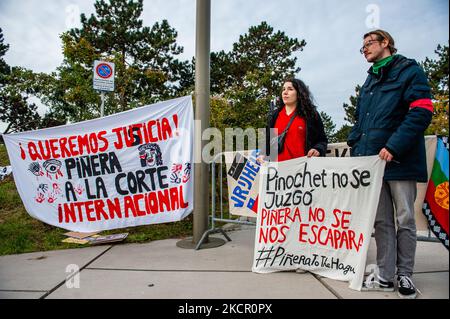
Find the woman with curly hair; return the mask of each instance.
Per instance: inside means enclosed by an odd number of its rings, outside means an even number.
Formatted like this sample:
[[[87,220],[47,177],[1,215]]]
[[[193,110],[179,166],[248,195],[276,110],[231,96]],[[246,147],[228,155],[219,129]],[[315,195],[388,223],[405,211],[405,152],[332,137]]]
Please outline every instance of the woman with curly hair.
[[[283,146],[278,149],[278,154],[272,154],[268,151],[263,153],[258,159],[261,163],[267,155],[278,161],[282,161],[305,156],[311,157],[318,156],[325,156],[327,147],[327,139],[322,121],[312,100],[312,97],[308,88],[303,81],[295,78],[288,78],[284,82],[281,94],[280,104],[269,120],[269,125],[268,129],[277,129],[278,135],[285,133]],[[274,147],[270,145],[270,139],[267,137],[266,146],[266,150],[273,151]]]

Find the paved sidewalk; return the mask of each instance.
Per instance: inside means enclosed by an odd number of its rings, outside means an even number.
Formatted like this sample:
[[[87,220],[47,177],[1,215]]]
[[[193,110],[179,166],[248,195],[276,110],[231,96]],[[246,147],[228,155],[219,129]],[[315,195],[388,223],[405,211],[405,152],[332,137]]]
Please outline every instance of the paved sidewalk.
[[[211,299],[351,299],[398,299],[397,293],[360,292],[349,290],[348,283],[327,279],[310,273],[284,272],[265,274],[251,273],[255,228],[246,226],[239,230],[228,232],[232,240],[221,247],[196,251],[177,247],[177,239],[160,240],[144,244],[123,244],[96,246],[85,248],[5,256],[0,256],[0,299],[11,298],[45,299],[100,298]],[[449,299],[449,253],[440,243],[418,242],[414,278],[416,285],[422,293],[417,297],[423,299]],[[372,238],[367,263],[375,263],[375,244]],[[65,280],[75,274],[80,269],[79,275]]]

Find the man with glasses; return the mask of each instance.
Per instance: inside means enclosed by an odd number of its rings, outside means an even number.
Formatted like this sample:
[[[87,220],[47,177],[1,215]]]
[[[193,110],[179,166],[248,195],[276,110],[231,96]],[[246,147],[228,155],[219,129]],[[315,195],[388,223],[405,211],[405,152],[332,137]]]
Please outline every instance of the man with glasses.
[[[360,51],[368,62],[373,64],[368,71],[368,76],[359,94],[355,116],[357,120],[349,135],[347,142],[351,149],[352,156],[379,155],[381,159],[387,161],[375,223],[375,237],[377,249],[377,270],[367,278],[361,290],[374,291],[394,291],[394,280],[396,275],[399,296],[403,298],[416,298],[416,289],[411,279],[414,266],[416,246],[416,227],[414,215],[414,203],[416,195],[416,182],[426,182],[427,178],[424,133],[431,121],[433,108],[430,90],[425,74],[416,61],[397,54],[394,41],[388,31],[376,30],[363,35],[363,46]]]

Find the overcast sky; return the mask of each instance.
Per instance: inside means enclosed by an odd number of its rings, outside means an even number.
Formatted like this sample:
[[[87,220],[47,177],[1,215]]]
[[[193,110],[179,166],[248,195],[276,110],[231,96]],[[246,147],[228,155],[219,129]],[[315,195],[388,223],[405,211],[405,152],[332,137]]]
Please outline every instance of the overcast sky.
[[[381,1],[345,0],[212,0],[211,17],[211,51],[230,51],[233,43],[238,41],[239,36],[247,32],[250,26],[255,26],[266,20],[276,31],[284,31],[289,37],[306,40],[307,44],[303,51],[298,54],[298,65],[302,68],[298,75],[311,89],[318,107],[330,115],[339,128],[344,122],[344,112],[342,106],[354,92],[355,85],[364,83],[369,66],[359,51],[364,33],[375,28],[386,29],[394,37],[399,54],[422,61],[427,57],[435,57],[434,51],[438,44],[447,44],[449,37],[449,0],[401,0]],[[94,0],[0,0],[0,26],[3,30],[5,41],[11,46],[4,58],[10,66],[21,66],[37,72],[53,72],[63,61],[60,34],[68,29],[80,26],[79,15],[84,12],[89,17],[94,11]],[[195,53],[195,0],[144,0],[144,11],[142,17],[145,26],[151,26],[157,21],[165,19],[178,31],[178,44],[184,47],[183,60],[190,60]]]

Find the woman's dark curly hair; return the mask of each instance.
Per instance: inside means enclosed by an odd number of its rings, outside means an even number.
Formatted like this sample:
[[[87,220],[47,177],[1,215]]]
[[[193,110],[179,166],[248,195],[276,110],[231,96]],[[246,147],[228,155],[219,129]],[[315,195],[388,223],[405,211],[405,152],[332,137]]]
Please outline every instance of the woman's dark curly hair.
[[[304,82],[296,78],[290,77],[285,79],[283,83],[290,82],[293,86],[297,93],[297,106],[295,111],[297,115],[305,118],[306,120],[317,117],[316,107],[313,103],[313,98],[310,92],[308,87],[306,86]],[[279,101],[279,110],[285,106],[283,102],[281,95]]]

